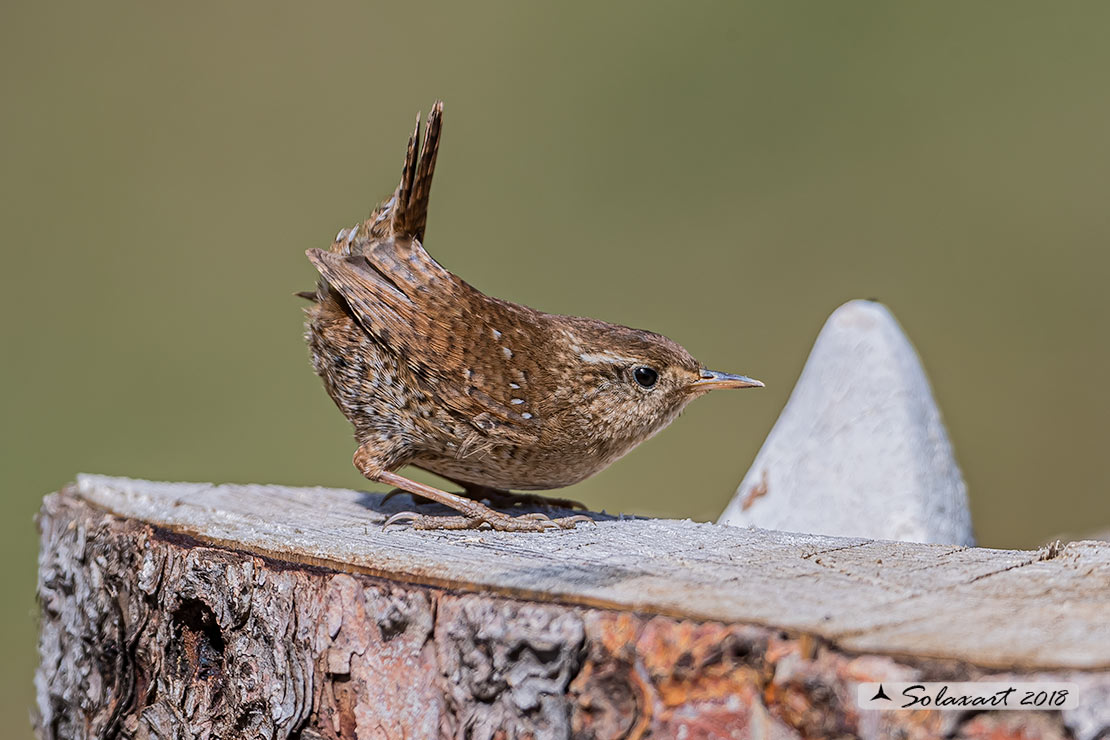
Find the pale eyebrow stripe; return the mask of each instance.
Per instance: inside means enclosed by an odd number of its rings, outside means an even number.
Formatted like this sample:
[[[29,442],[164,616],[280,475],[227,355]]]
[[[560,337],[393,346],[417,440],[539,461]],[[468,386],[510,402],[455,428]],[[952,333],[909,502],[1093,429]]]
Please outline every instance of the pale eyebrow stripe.
[[[638,359],[616,354],[609,352],[601,352],[599,353],[585,353],[579,354],[579,358],[584,362],[594,364],[624,363],[629,364],[637,364],[642,361]]]

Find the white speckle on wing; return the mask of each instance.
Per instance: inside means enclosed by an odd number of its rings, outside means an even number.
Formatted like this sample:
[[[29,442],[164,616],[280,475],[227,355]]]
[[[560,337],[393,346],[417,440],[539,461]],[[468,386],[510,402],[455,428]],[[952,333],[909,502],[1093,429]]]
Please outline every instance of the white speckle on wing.
[[[510,383],[509,385],[511,389],[518,389],[522,386],[516,383]]]
[[[522,418],[527,419],[531,419],[533,415],[529,412],[525,412],[521,414]]]
[[[347,234],[347,229],[341,229],[338,233],[335,239],[336,243],[344,241]]]
[[[524,400],[519,398],[512,398],[510,402],[515,405],[519,405],[524,403]]]
[[[392,196],[386,203],[382,205],[379,213],[375,219],[375,223],[380,222],[386,218],[395,202],[395,196]]]
[[[506,359],[513,359],[513,353],[511,349],[507,347],[502,347],[502,351]]]
[[[495,339],[500,339],[503,333],[496,329],[491,329],[492,334]]]
[[[348,245],[355,239],[358,229],[357,225],[351,229],[348,234],[347,241]]]

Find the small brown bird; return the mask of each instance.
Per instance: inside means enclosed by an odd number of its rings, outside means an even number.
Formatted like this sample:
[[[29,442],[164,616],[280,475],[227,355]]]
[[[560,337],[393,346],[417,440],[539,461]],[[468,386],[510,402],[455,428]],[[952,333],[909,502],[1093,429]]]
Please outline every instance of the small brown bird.
[[[386,522],[409,521],[417,529],[467,529],[488,525],[497,530],[530,531],[574,527],[584,515],[552,519],[536,513],[512,517],[481,504],[539,499],[507,493],[511,490],[547,490],[568,486],[597,473],[669,424],[691,400],[710,390],[763,386],[750,378],[707,370],[678,344],[661,335],[591,319],[549,314],[485,295],[433,261],[423,246],[429,193],[442,128],[442,103],[437,101],[429,115],[421,148],[419,118],[409,141],[399,187],[362,224],[340,232],[329,250],[309,249],[306,254],[322,275],[315,292],[300,294],[315,302],[307,311],[306,335],[315,369],[333,400],[353,425],[358,445],[353,462],[365,477],[456,509],[461,516],[427,516],[405,511]],[[394,471],[413,464],[463,486],[465,495],[453,494],[407,479]]]

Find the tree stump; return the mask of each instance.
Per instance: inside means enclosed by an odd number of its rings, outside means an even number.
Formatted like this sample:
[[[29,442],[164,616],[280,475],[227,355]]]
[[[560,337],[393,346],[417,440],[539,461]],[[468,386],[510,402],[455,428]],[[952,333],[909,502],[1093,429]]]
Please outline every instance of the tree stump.
[[[41,738],[687,738],[1101,738],[1110,731],[1110,543],[1082,542],[1028,552],[823,537],[677,521],[596,516],[597,525],[543,534],[382,530],[384,516],[413,506],[411,499],[347,491],[255,485],[169,484],[82,475],[75,484],[45,499],[39,519],[41,623],[37,731]],[[870,711],[856,708],[856,686],[862,681],[1048,680],[1077,682],[1081,689],[1080,708],[1058,712]]]

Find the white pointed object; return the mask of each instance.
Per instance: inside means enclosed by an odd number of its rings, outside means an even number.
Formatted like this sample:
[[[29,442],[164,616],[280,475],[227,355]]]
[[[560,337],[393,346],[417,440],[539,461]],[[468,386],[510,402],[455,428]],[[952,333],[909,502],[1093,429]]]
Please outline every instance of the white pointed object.
[[[818,534],[958,545],[974,545],[965,485],[920,360],[892,314],[878,302],[854,300],[838,308],[825,323],[789,400],[733,498],[718,523]]]

